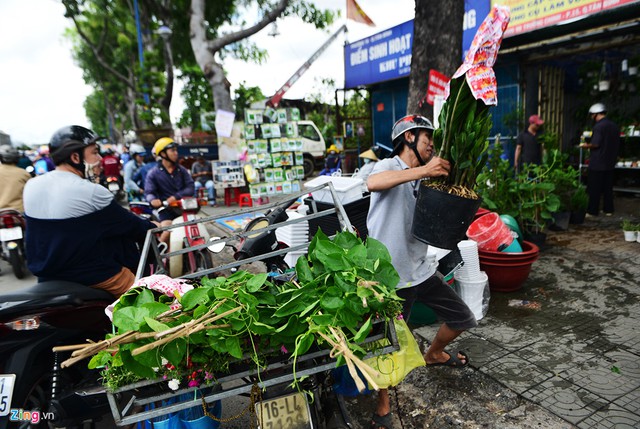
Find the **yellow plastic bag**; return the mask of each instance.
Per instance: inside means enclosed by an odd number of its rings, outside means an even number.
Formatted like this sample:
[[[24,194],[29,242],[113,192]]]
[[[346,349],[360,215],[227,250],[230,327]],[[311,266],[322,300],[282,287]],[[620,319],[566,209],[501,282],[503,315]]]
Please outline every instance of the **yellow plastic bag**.
[[[380,388],[387,388],[398,384],[415,368],[426,365],[425,361],[418,345],[409,328],[403,319],[394,319],[394,324],[400,349],[393,353],[373,357],[365,360],[365,362],[378,371],[380,375],[372,377]],[[387,344],[388,344],[388,340],[384,340]]]

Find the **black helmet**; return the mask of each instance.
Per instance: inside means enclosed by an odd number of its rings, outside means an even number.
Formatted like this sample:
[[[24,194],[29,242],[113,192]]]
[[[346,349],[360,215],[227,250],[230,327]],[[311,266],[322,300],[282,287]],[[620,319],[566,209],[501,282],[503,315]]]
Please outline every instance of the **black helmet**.
[[[17,164],[19,157],[19,151],[11,145],[2,145],[0,148],[0,161],[5,164]]]
[[[58,165],[68,160],[72,154],[79,151],[92,144],[95,144],[99,137],[93,131],[81,126],[73,125],[64,127],[55,132],[52,137],[49,144],[50,153],[54,164]]]

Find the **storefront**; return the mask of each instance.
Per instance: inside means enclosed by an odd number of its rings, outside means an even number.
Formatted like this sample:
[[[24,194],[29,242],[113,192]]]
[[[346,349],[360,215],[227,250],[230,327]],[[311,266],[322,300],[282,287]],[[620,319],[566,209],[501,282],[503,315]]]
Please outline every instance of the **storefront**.
[[[602,102],[609,106],[609,116],[633,137],[634,128],[640,130],[640,73],[640,0],[503,0],[499,2],[484,0],[466,0],[464,46],[468,46],[477,28],[489,11],[493,2],[511,7],[511,21],[503,42],[495,68],[498,84],[498,105],[493,110],[494,126],[491,135],[516,136],[523,124],[517,120],[536,113],[546,120],[546,133],[556,135],[558,143],[564,151],[573,152],[582,132],[589,127],[587,111],[591,103]],[[345,88],[367,87],[371,93],[374,142],[387,146],[391,145],[389,136],[392,124],[406,113],[413,23],[410,21],[345,46]],[[625,144],[622,155],[640,157],[640,142]]]

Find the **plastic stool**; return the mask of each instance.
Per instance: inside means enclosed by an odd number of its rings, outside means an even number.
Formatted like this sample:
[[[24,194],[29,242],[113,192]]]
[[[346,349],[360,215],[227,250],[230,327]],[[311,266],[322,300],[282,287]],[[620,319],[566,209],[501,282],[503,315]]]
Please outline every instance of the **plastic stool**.
[[[239,188],[225,188],[224,202],[226,206],[231,206],[231,203],[234,202],[239,203]]]
[[[239,207],[247,206],[248,207],[253,207],[251,195],[250,193],[243,193],[239,195],[238,199],[238,203]]]

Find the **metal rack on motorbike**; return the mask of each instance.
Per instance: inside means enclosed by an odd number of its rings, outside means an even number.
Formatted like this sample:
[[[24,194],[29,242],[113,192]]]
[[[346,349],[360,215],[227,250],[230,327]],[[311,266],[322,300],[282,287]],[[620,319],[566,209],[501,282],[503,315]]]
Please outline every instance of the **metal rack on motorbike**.
[[[217,375],[215,383],[202,388],[188,388],[172,391],[166,388],[166,380],[149,380],[128,385],[107,393],[114,420],[120,426],[148,420],[198,406],[239,395],[247,396],[254,395],[257,389],[266,393],[256,401],[275,401],[303,393],[288,390],[284,393],[272,393],[269,388],[277,392],[280,386],[290,386],[293,381],[304,379],[305,389],[324,396],[328,387],[317,385],[320,377],[336,367],[336,359],[328,348],[313,348],[293,362],[290,355],[284,355],[280,352],[274,353],[266,365],[258,371],[243,360],[232,364],[229,372]],[[152,230],[148,233],[142,252],[141,261],[148,261],[148,257],[154,258],[158,274],[169,273],[166,262],[173,257],[195,252],[206,252],[215,247],[272,235],[271,240],[275,239],[275,229],[328,216],[337,217],[343,231],[354,231],[340,199],[331,181],[303,192],[289,195],[282,201],[243,210],[243,214],[260,213],[268,210],[265,216],[259,216],[245,226],[223,237],[215,237],[206,243],[183,248],[174,252],[162,253],[156,236],[163,231],[196,224],[209,224],[239,213],[238,211],[216,216],[205,217],[182,223]],[[193,279],[209,276],[250,263],[264,261],[276,282],[280,276],[286,281],[296,272],[281,272],[282,265],[273,262],[275,258],[282,259],[287,252],[305,251],[310,243],[307,236],[306,243],[284,248],[272,248],[266,252],[242,252],[242,248],[235,251],[236,260],[214,267],[204,267],[194,272],[186,273],[179,278]],[[323,211],[304,214],[297,218],[284,220],[280,215],[299,198],[321,189],[328,190],[333,197],[334,207]],[[361,345],[372,345],[383,340],[386,345],[369,352],[363,359],[392,353],[400,348],[393,323],[383,320],[374,321],[375,327]],[[307,402],[306,414],[309,420],[318,419],[326,422],[328,412],[321,408],[320,401]],[[142,277],[147,265],[141,262],[136,277]],[[268,216],[276,213],[275,219]]]

